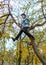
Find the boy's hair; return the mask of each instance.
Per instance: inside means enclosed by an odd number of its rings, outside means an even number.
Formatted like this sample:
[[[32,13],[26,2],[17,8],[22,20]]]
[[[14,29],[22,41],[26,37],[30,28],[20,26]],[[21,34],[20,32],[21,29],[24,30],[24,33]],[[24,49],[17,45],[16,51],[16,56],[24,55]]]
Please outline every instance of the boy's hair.
[[[24,15],[26,18],[26,14],[24,13],[22,13],[21,16]]]

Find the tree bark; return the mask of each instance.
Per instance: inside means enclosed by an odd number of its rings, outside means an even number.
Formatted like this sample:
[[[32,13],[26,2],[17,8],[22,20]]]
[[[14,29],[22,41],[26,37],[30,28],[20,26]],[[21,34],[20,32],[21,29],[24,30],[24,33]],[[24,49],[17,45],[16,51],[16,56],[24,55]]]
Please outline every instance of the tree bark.
[[[19,54],[18,65],[21,65],[21,56],[22,52],[21,47],[21,37],[20,35],[20,39],[19,48]]]
[[[4,60],[2,60],[2,65],[4,64]]]
[[[41,55],[38,50],[35,43],[33,42],[35,41],[30,39],[32,44],[33,49],[35,53],[39,59],[42,63],[44,65],[46,65],[46,62]]]

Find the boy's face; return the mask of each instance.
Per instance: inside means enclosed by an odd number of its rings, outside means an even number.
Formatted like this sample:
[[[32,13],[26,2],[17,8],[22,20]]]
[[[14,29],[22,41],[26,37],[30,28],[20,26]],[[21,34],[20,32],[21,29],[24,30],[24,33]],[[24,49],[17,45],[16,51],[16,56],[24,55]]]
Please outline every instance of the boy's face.
[[[21,15],[22,19],[25,19],[27,17],[25,15]]]

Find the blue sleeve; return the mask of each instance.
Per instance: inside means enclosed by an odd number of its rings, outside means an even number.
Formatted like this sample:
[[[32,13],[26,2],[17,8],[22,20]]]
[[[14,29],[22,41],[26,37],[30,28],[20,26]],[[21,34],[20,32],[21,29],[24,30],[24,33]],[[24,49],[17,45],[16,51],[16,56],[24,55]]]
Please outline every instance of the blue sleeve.
[[[24,19],[26,20],[22,20],[21,23],[22,25],[29,24],[30,24],[30,23],[29,19]]]
[[[25,23],[29,23],[28,24],[31,22],[29,21],[31,20],[27,19],[26,18]]]

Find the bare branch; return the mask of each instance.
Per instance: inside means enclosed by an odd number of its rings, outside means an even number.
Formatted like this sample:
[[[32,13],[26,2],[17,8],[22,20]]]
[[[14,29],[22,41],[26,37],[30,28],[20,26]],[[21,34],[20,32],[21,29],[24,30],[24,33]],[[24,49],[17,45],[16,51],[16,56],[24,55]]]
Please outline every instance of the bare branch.
[[[9,16],[8,14],[5,20],[4,25],[2,30],[4,30],[6,22]]]
[[[9,15],[10,14],[6,14],[0,17],[1,18],[2,18]]]
[[[1,18],[7,16],[5,20],[5,22],[0,23],[0,25],[5,24],[8,16],[10,15],[8,14],[6,14],[0,17]]]
[[[1,25],[5,23],[3,22],[1,23],[0,24]]]
[[[35,28],[36,27],[43,26],[46,22],[46,21],[40,24],[37,24],[33,26],[32,26],[28,29],[31,30]]]

